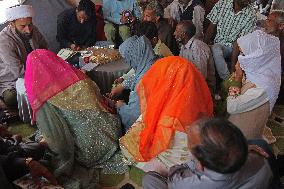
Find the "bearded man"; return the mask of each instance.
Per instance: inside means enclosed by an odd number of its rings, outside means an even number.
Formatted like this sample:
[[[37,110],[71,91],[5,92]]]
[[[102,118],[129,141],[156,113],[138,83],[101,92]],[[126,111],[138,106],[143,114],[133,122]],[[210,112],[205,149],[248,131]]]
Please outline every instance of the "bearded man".
[[[20,5],[8,8],[7,8],[5,12],[6,18],[9,23],[0,33],[0,95],[3,99],[4,103],[8,106],[15,106],[17,103],[15,85],[17,79],[23,76],[25,68],[25,64],[26,60],[28,54],[35,49],[41,48],[42,49],[47,49],[47,43],[43,36],[36,27],[32,24],[32,18],[34,15],[34,11],[32,7],[28,5]]]

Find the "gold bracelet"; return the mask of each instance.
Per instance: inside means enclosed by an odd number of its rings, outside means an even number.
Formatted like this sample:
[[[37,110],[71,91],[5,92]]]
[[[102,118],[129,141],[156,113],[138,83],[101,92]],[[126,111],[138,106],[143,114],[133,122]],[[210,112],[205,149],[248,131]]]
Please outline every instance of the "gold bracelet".
[[[29,165],[33,159],[34,158],[28,157],[30,158],[26,158],[25,161],[26,165],[29,166]]]

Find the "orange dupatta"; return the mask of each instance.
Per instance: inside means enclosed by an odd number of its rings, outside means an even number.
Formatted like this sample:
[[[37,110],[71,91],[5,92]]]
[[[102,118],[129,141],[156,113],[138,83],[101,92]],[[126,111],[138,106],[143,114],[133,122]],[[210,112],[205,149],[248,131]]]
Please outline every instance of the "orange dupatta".
[[[141,111],[143,119],[141,124],[143,125],[140,135],[139,148],[140,153],[136,158],[134,153],[134,159],[141,161],[141,155],[142,157],[142,161],[147,161],[155,157],[160,153],[168,149],[171,140],[176,130],[178,131],[185,132],[185,127],[189,125],[203,116],[213,116],[213,105],[210,92],[204,78],[194,65],[181,57],[176,57],[172,56],[158,60],[146,73],[137,87],[137,92],[140,98]]]

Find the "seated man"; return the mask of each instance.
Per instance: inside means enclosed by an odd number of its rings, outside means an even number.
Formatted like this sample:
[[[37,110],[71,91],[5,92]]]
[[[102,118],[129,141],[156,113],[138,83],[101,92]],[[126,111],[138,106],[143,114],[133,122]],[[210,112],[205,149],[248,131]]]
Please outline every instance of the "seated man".
[[[215,74],[215,70],[213,60],[210,49],[207,44],[206,44],[200,40],[195,38],[196,27],[194,25],[191,21],[181,21],[177,26],[174,34],[176,39],[181,45],[180,56],[186,59],[194,64],[198,69],[207,81],[210,88],[214,89],[216,81]]]
[[[195,26],[196,28],[196,33],[195,37],[202,40],[203,38],[203,25],[205,14],[205,10],[201,0],[174,0],[164,11],[167,16],[171,21],[174,20],[178,22],[184,20],[191,20]]]
[[[144,177],[142,183],[144,189],[161,189],[174,188],[178,189],[197,188],[201,189],[216,188],[228,189],[235,188],[256,188],[267,189],[272,188],[273,173],[267,160],[258,154],[252,152],[248,152],[248,147],[246,139],[238,128],[228,121],[220,119],[214,119],[207,121],[202,121],[190,127],[187,132],[188,134],[188,147],[195,159],[181,165],[173,166],[170,170],[168,178],[166,178],[155,172],[149,172]]]
[[[226,80],[230,75],[229,68],[234,69],[234,65],[237,61],[238,49],[236,43],[237,38],[242,36],[253,31],[256,25],[256,15],[249,0],[219,0],[215,5],[211,11],[207,16],[210,22],[205,35],[205,41],[208,45],[216,32],[216,35],[214,40],[214,44],[211,48],[216,68],[217,71],[221,79]],[[232,62],[232,66],[228,65],[228,62]]]
[[[107,40],[115,44],[116,42],[116,35],[117,29],[118,29],[119,34],[123,41],[130,37],[131,31],[130,32],[129,22],[137,19],[135,18],[140,19],[141,15],[141,11],[138,5],[136,0],[104,0],[103,3],[103,11],[105,22],[104,30]],[[127,19],[131,17],[132,20]]]
[[[33,25],[32,20],[33,15],[34,17],[34,12],[31,6],[27,5],[21,5],[6,9],[6,17],[9,25],[3,29],[0,33],[0,96],[3,97],[4,103],[8,106],[16,106],[17,102],[15,86],[16,80],[24,74],[26,58],[27,56],[32,50],[40,48],[43,49],[47,48],[47,43],[42,34],[38,31],[37,27]]]
[[[60,44],[60,48],[70,48],[73,50],[78,50],[95,45],[96,39],[96,19],[95,4],[90,0],[81,0],[76,8],[69,9],[64,11],[58,15],[57,26],[57,34],[56,39]]]
[[[11,133],[8,132],[6,127],[1,125],[0,128],[0,173],[1,177],[0,182],[1,188],[10,189],[11,187],[11,182],[21,177],[30,172],[36,185],[40,185],[39,181],[42,176],[49,180],[52,184],[57,185],[57,182],[53,175],[42,165],[38,161],[43,157],[44,151],[44,147],[40,144],[33,142],[27,142],[25,143],[21,141],[21,137],[17,135],[12,136]]]
[[[151,1],[146,7],[143,17],[143,21],[150,21],[156,24],[158,31],[158,36],[161,41],[168,47],[170,48],[172,53],[176,55],[178,54],[178,49],[177,44],[173,35],[174,31],[174,30],[170,24],[163,18],[164,14],[164,12],[163,7],[157,2],[159,1]]]

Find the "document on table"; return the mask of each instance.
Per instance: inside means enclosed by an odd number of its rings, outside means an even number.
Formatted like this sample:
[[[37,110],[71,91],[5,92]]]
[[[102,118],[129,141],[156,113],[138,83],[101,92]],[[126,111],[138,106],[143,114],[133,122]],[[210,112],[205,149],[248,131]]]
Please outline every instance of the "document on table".
[[[68,49],[64,48],[66,49],[62,49],[56,54],[63,59],[64,60],[65,60],[74,55],[76,52],[70,49]]]

